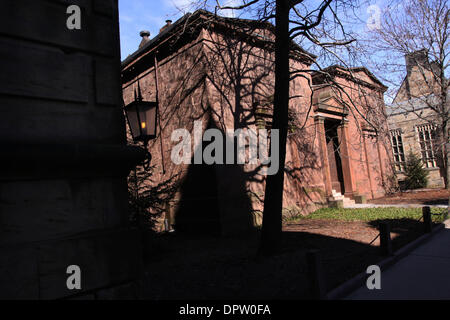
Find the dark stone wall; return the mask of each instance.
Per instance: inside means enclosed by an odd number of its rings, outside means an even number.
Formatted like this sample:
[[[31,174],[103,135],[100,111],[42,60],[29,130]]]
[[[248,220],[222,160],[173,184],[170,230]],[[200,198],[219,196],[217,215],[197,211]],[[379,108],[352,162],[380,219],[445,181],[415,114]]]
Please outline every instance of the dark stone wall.
[[[139,234],[127,227],[128,213],[126,177],[131,167],[142,158],[142,149],[126,146],[124,119],[120,91],[120,60],[117,0],[76,0],[70,1],[2,0],[0,5],[0,141],[4,165],[0,170],[0,299],[49,299],[70,297],[111,298],[133,291],[131,285],[140,274],[141,256]],[[81,290],[68,290],[66,284],[67,276],[66,270],[69,265],[78,265],[81,269]],[[70,30],[66,27],[67,7],[74,4],[81,8],[81,30]]]

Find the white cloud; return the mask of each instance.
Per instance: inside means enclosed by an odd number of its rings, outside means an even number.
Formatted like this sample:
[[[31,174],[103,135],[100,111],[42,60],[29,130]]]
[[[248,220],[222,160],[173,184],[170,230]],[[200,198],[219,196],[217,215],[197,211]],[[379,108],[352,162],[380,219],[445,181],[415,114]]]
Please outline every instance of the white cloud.
[[[164,3],[166,6],[167,7],[177,10],[177,9],[185,12],[194,10],[195,8],[196,1],[190,0],[165,0]]]
[[[219,1],[220,5],[223,7],[225,6],[236,7],[242,4],[242,1],[240,0],[229,0],[227,1]],[[231,18],[236,16],[236,10],[228,9],[224,9],[226,10],[220,10],[220,14],[223,16],[227,17],[231,17]]]

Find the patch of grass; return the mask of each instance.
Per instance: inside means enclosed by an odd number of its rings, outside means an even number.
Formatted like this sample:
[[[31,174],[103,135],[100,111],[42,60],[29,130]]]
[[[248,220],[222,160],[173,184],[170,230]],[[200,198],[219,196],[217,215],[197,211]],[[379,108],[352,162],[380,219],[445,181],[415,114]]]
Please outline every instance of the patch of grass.
[[[306,216],[298,217],[298,220],[305,219],[324,219],[350,221],[370,221],[390,219],[413,219],[418,220],[422,215],[422,208],[402,208],[390,207],[388,208],[375,208],[353,209],[331,208],[326,208],[320,209]],[[433,215],[432,217],[433,221],[438,223],[444,221],[447,217],[448,213],[446,208],[432,208],[431,211]],[[434,214],[441,214],[439,216]]]

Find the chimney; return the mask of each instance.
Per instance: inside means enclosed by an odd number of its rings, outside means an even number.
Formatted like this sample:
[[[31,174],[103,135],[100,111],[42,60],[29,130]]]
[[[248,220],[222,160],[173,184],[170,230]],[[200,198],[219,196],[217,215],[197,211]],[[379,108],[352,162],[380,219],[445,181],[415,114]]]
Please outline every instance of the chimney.
[[[428,50],[424,49],[422,49],[405,55],[405,59],[407,72],[408,76],[411,72],[413,67],[418,66],[420,66],[426,69],[430,68],[428,57]]]
[[[160,29],[159,33],[160,33],[162,32],[172,24],[172,20],[166,20],[166,25],[165,25]]]
[[[141,35],[142,39],[139,45],[139,49],[141,49],[146,43],[150,41],[149,36],[150,38],[150,32],[146,30],[140,32],[140,37]]]

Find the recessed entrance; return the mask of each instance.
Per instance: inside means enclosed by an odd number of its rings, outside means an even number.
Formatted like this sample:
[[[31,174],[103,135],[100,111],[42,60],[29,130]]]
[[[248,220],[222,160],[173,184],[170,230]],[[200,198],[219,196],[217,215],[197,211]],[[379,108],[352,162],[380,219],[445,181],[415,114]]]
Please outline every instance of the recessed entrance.
[[[328,159],[330,170],[331,181],[332,185],[332,189],[343,194],[345,193],[344,181],[342,168],[342,164],[340,144],[338,132],[338,128],[340,124],[340,120],[326,119],[324,123],[325,127],[325,131],[327,147]]]

